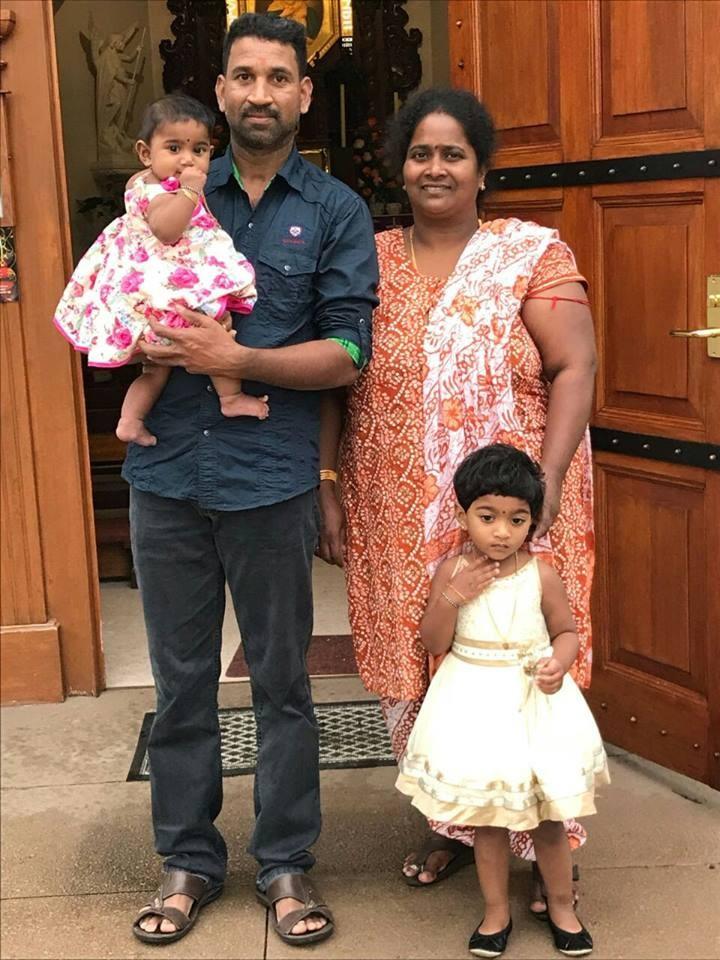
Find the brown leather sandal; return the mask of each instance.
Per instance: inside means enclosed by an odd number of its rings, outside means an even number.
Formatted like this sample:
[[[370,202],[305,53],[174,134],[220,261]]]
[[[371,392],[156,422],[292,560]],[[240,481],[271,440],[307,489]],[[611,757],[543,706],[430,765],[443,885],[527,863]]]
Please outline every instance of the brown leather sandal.
[[[271,881],[264,893],[256,889],[256,896],[259,902],[270,911],[270,920],[277,935],[286,943],[300,946],[321,941],[331,936],[334,931],[334,920],[333,915],[312,884],[307,874],[284,874]],[[312,916],[317,915],[326,919],[327,923],[322,928],[302,934],[294,934],[290,932],[297,923]],[[285,898],[293,898],[303,903],[303,907],[292,911],[280,920],[276,919],[275,902]]]
[[[220,896],[224,885],[211,882],[182,870],[171,870],[164,874],[161,884],[149,904],[142,908],[135,919],[132,930],[134,935],[142,942],[155,945],[175,942],[190,932],[197,919],[200,909]],[[140,921],[149,916],[156,916],[168,920],[175,925],[176,929],[170,932],[162,932],[158,929],[153,933],[140,928]],[[186,895],[194,900],[188,916],[177,908],[164,905],[164,899],[177,894]]]

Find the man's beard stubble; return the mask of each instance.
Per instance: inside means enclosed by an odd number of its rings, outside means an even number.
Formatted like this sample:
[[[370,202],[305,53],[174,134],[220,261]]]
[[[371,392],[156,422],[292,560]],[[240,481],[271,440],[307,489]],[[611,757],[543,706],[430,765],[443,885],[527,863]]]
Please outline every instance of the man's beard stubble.
[[[291,123],[284,123],[278,115],[267,113],[276,122],[264,129],[252,129],[247,118],[243,115],[234,123],[229,123],[232,141],[235,145],[251,151],[273,151],[285,145],[293,140],[299,129],[299,116]]]

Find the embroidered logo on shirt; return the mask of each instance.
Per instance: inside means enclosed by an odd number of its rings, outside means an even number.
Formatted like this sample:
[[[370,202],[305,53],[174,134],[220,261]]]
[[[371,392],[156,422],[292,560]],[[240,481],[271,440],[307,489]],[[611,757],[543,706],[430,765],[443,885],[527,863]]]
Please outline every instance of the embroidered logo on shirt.
[[[288,235],[281,237],[282,245],[305,246],[306,240],[302,237],[303,231],[303,227],[299,225],[290,225],[287,229]]]

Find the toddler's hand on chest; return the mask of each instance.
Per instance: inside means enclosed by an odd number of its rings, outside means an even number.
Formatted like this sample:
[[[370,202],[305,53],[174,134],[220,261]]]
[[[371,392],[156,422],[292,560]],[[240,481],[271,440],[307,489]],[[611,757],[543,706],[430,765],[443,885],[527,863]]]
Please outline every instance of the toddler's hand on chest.
[[[499,564],[485,557],[480,557],[470,560],[448,583],[448,587],[461,605],[466,603],[476,598],[494,582],[498,574]]]

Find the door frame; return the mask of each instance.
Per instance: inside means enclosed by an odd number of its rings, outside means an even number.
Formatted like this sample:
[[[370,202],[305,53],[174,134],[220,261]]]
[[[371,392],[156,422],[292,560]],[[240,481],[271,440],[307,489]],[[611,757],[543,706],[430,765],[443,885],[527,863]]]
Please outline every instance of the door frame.
[[[70,694],[98,695],[104,688],[99,592],[88,445],[80,357],[52,328],[51,317],[73,267],[66,184],[52,0],[22,0],[2,42],[3,109],[7,132],[4,156],[10,176],[5,178],[5,226],[14,226],[19,296],[17,302],[3,304],[2,343],[3,403],[3,538],[2,675],[1,702],[58,701]]]

